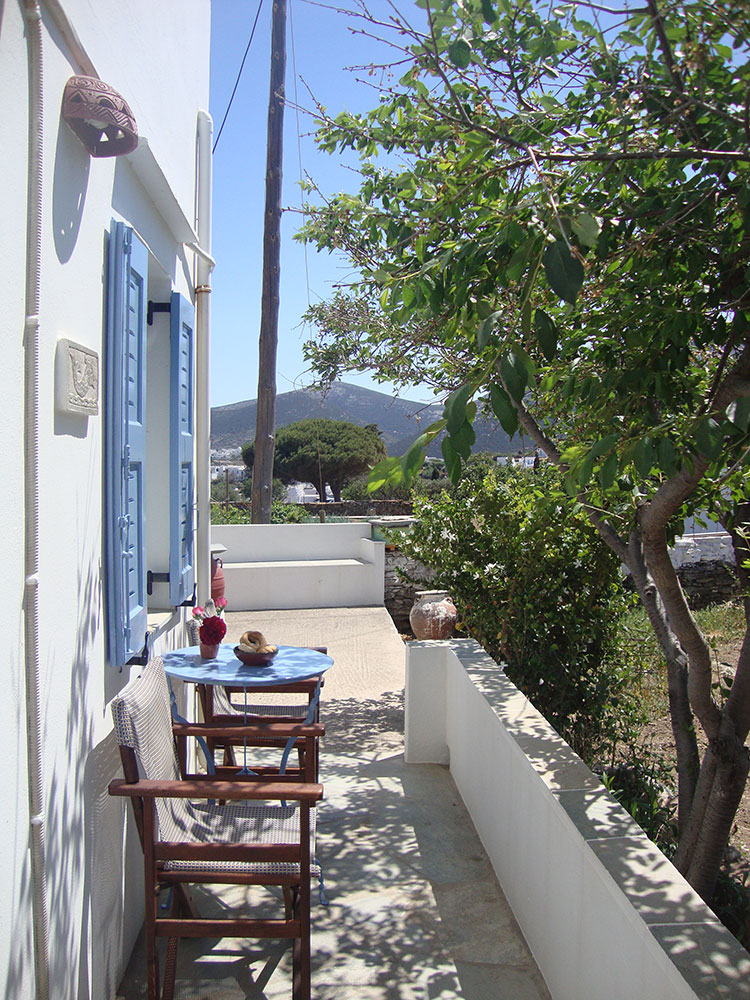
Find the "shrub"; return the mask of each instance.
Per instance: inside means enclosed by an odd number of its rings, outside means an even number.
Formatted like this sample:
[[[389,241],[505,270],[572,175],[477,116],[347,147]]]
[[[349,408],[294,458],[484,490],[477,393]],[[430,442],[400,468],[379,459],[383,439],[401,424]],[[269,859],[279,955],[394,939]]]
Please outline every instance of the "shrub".
[[[631,671],[615,656],[617,625],[626,605],[617,560],[575,508],[563,490],[558,472],[549,466],[530,471],[508,467],[489,471],[483,479],[468,478],[451,493],[417,502],[415,513],[419,521],[400,543],[404,552],[436,570],[435,586],[446,587],[456,603],[462,625],[494,658],[507,664],[507,673],[565,739],[590,763],[635,721],[636,707],[628,691]]]
[[[212,504],[211,511],[211,524],[247,524],[252,523],[250,502],[242,504],[229,504],[227,509],[224,504]],[[271,523],[300,523],[306,520],[310,520],[303,507],[275,500],[271,504]]]

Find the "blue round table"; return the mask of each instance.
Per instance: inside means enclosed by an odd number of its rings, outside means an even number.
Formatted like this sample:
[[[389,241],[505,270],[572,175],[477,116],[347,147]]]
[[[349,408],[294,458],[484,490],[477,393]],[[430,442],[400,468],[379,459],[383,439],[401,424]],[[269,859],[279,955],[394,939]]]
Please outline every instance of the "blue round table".
[[[221,685],[231,688],[250,689],[288,685],[317,678],[317,686],[309,704],[305,723],[313,723],[319,699],[323,673],[333,665],[333,658],[316,650],[304,647],[280,646],[274,659],[266,666],[251,667],[242,663],[234,654],[234,644],[224,643],[219,646],[218,656],[212,659],[203,659],[197,646],[184,647],[161,654],[167,677],[205,686],[203,700],[206,722],[211,722],[213,715],[213,685]],[[290,738],[282,755],[280,773],[284,774],[289,754],[295,741]],[[175,698],[169,683],[174,721],[186,722],[177,711]],[[200,737],[208,762],[212,756],[204,741]]]
[[[203,659],[197,646],[185,647],[162,654],[165,671],[170,677],[197,684],[214,685],[242,688],[272,686],[290,684],[322,675],[334,663],[330,656],[306,647],[280,646],[277,654],[268,666],[252,667],[246,666],[235,656],[233,644],[224,643],[219,646],[218,656],[213,659]]]

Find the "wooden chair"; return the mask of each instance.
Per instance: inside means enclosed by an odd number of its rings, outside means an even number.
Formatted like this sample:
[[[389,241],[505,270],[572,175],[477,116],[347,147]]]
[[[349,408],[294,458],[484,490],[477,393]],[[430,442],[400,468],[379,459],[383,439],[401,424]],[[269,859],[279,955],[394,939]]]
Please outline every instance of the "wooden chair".
[[[319,695],[324,682],[323,677],[316,677],[290,685],[239,689],[218,685],[211,687],[197,685],[204,718],[216,726],[232,725],[239,721],[255,724],[318,722],[320,717]],[[288,741],[281,739],[274,743],[267,741],[263,743],[233,739],[228,736],[224,739],[217,737],[206,740],[212,754],[218,749],[223,749],[225,764],[235,764],[234,747],[242,745],[244,749],[254,746],[273,746],[285,750]],[[199,623],[194,619],[187,622],[187,633],[191,645],[199,645]],[[267,702],[252,701],[252,694],[279,695],[279,701]],[[318,777],[319,747],[316,741],[314,746],[313,774],[316,781]],[[300,772],[305,770],[304,743],[297,745]],[[310,648],[327,655],[327,646],[316,646]],[[302,696],[295,701],[288,699],[293,694]]]
[[[185,774],[180,770],[172,725],[169,692],[161,659],[155,656],[113,702],[112,709],[125,777],[109,784],[110,794],[130,797],[143,849],[146,896],[146,957],[149,1000],[159,1000],[160,965],[156,939],[168,938],[161,1000],[172,1000],[179,937],[275,937],[293,940],[293,999],[310,999],[310,878],[320,873],[314,859],[315,805],[322,797],[322,786],[287,776],[239,778],[236,768],[217,768],[216,775]],[[197,883],[234,884],[282,887],[285,915],[272,919],[244,916],[201,920],[188,886]],[[289,736],[308,742],[308,754],[323,730],[319,725],[275,724]],[[169,916],[158,915],[158,891],[169,885],[175,889]],[[199,734],[205,737],[212,727],[188,724],[175,727],[181,740]],[[244,727],[254,736],[259,727]]]

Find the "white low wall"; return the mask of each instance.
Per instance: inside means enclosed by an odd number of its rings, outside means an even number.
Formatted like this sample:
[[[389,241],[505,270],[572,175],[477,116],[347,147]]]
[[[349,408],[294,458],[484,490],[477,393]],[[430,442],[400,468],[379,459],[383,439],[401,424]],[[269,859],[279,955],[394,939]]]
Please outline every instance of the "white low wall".
[[[231,610],[256,610],[378,606],[384,603],[384,543],[371,539],[371,526],[366,523],[336,523],[332,524],[272,525],[212,525],[211,541],[225,546],[227,550],[222,556],[226,585],[226,594]]]
[[[722,562],[733,564],[735,560],[731,537],[728,533],[720,531],[698,533],[682,536],[675,541],[675,546],[669,551],[674,567],[678,568],[686,564],[705,562]]]
[[[406,763],[447,763],[505,893],[554,1000],[743,1000],[750,997],[750,957],[625,811],[504,674],[501,669],[474,641],[418,642],[407,644],[406,685]]]

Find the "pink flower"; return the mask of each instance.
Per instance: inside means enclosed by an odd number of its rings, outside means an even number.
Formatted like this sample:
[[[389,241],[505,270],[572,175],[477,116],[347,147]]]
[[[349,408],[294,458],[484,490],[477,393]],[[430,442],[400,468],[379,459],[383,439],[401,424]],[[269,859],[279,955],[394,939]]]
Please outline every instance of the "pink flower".
[[[196,618],[202,619],[205,615],[205,610],[202,606],[197,606],[193,608],[192,614]]]
[[[227,606],[228,602],[226,598],[222,597],[216,598],[215,605],[219,611],[223,610]]]

